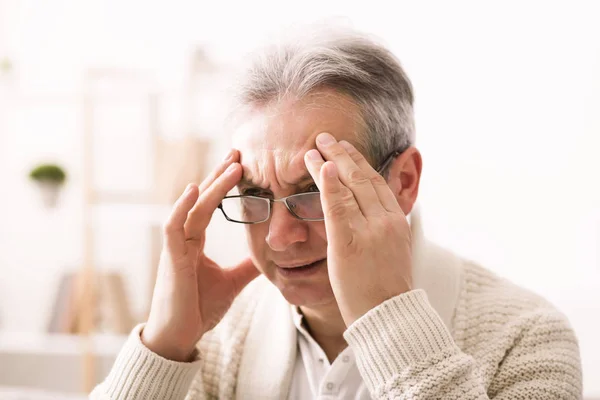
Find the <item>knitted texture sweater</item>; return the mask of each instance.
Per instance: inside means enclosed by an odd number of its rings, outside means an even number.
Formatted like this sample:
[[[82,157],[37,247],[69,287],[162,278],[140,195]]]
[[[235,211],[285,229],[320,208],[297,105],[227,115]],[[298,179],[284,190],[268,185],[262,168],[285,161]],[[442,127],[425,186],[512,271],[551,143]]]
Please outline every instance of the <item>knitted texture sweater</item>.
[[[546,301],[475,264],[433,245],[427,245],[422,257],[416,256],[415,289],[390,299],[371,310],[347,328],[344,337],[355,354],[359,370],[373,399],[582,399],[581,367],[577,340],[566,318]],[[166,360],[148,350],[140,340],[141,325],[134,329],[119,355],[109,375],[91,394],[91,400],[234,399],[286,399],[298,345],[289,305],[274,286],[261,277],[250,284],[237,299],[221,323],[199,342],[197,360],[189,363],[180,363]]]

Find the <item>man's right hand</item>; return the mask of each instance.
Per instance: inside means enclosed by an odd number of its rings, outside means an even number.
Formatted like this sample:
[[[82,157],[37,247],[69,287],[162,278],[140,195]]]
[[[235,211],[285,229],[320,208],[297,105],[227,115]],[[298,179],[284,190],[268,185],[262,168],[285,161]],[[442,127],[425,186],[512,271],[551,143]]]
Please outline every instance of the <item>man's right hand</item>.
[[[161,255],[149,318],[141,336],[143,342],[150,350],[167,359],[178,361],[189,361],[200,338],[221,320],[240,291],[251,281],[260,274],[250,259],[246,259],[235,267],[223,269],[204,254],[205,232],[213,213],[227,193],[239,182],[242,174],[238,150],[232,150],[224,161],[204,181],[200,186],[190,184],[175,204],[170,216],[164,227],[164,245]]]

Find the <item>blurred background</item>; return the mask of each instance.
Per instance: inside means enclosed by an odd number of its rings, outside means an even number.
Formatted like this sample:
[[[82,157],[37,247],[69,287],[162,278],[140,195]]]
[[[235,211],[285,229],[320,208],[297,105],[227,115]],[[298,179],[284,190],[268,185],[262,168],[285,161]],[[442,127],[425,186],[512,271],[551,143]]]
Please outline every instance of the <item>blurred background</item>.
[[[417,144],[425,159],[420,202],[427,237],[546,297],[568,316],[580,340],[586,398],[600,398],[600,184],[600,3],[595,1],[416,2],[280,1],[231,2],[99,0],[0,0],[0,398],[79,398],[105,375],[131,326],[146,319],[160,246],[160,229],[173,202],[189,181],[199,181],[227,151],[227,135],[221,128],[226,112],[227,88],[231,86],[234,68],[247,52],[287,27],[324,20],[352,26],[381,38],[400,59],[414,85],[416,100]],[[243,231],[216,214],[208,231],[207,253],[226,266],[235,263],[247,253]]]

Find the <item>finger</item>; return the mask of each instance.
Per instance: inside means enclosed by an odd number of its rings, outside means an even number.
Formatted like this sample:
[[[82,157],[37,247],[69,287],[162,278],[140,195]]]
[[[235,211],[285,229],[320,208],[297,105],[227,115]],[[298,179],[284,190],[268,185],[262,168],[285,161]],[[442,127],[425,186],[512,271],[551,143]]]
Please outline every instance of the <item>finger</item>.
[[[231,149],[224,158],[222,162],[207,176],[199,186],[200,193],[204,192],[219,176],[223,174],[226,169],[233,163],[239,161],[239,151],[235,149]]]
[[[323,156],[325,160],[333,161],[338,169],[338,175],[341,182],[352,191],[361,211],[365,216],[374,215],[381,215],[385,213],[385,209],[381,203],[377,194],[370,180],[367,176],[357,165],[342,146],[336,140],[333,136],[328,133],[320,133],[317,138],[317,145],[318,149]]]
[[[326,200],[325,196],[334,196],[345,197],[340,200],[344,210],[334,210],[333,213],[337,215],[335,218],[341,218],[336,214],[346,213],[343,217],[357,224],[362,224],[365,220],[363,215],[356,201],[353,193],[338,180],[341,187],[338,188],[336,185],[330,186],[330,195],[325,189],[325,181],[323,180],[322,173],[325,162],[318,150],[312,149],[305,154],[305,162],[310,173],[321,192],[321,201],[323,205]],[[327,216],[327,212],[324,207],[324,212]],[[338,190],[343,193],[338,194]]]
[[[235,149],[231,149],[227,154],[222,161],[203,181],[199,186],[199,192],[200,194],[195,205],[194,206],[191,211],[191,215],[197,215],[202,210],[197,210],[200,205],[200,197],[220,176],[224,174],[227,169],[234,163],[236,163],[239,159],[239,151]],[[195,232],[196,236],[194,237],[199,237],[201,234],[201,232]]]
[[[344,140],[343,140],[338,143],[345,149],[348,154],[356,164],[365,174],[370,181],[381,203],[386,210],[392,212],[402,211],[393,193],[387,183],[384,177],[377,172],[360,152],[350,143]]]
[[[337,167],[332,161],[327,161],[323,165],[320,171],[320,179],[322,187],[321,192],[321,200],[325,217],[325,224],[328,242],[335,246],[348,246],[353,242],[355,229],[361,229],[367,221],[360,211],[358,206],[351,191],[340,181]]]
[[[201,238],[205,231],[210,221],[215,210],[226,195],[240,181],[242,173],[242,166],[238,163],[233,163],[219,176],[200,194],[196,204],[189,214],[185,224],[186,240],[197,240]]]
[[[247,258],[237,265],[226,270],[226,275],[233,281],[235,289],[233,294],[235,295],[239,294],[243,289],[245,287],[260,274],[259,270],[255,266],[250,258]]]
[[[188,214],[198,199],[199,194],[198,187],[194,184],[189,184],[184,192],[179,198],[174,205],[170,215],[165,224],[163,230],[166,244],[171,252],[175,254],[184,254],[185,250],[185,232],[184,227]]]
[[[318,188],[322,191],[320,175],[321,168],[325,162],[318,150],[312,149],[305,153],[304,161],[308,171],[309,172]]]

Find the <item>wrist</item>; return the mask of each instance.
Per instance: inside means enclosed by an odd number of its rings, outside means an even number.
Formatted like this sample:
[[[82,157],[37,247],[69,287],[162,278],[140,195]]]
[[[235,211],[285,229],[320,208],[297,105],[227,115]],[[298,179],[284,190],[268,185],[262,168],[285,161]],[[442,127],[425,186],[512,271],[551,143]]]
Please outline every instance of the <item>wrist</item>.
[[[381,289],[369,296],[361,296],[355,295],[348,298],[346,302],[338,302],[342,316],[347,327],[353,324],[354,322],[373,309],[379,306],[385,302],[397,296],[411,291],[411,288],[407,285],[400,288],[394,288],[390,290]]]
[[[152,352],[168,360],[178,362],[192,362],[197,354],[197,350],[194,343],[193,345],[185,345],[178,343],[171,339],[166,339],[164,335],[155,334],[152,330],[147,327],[144,327],[141,332],[140,337],[142,344]]]

